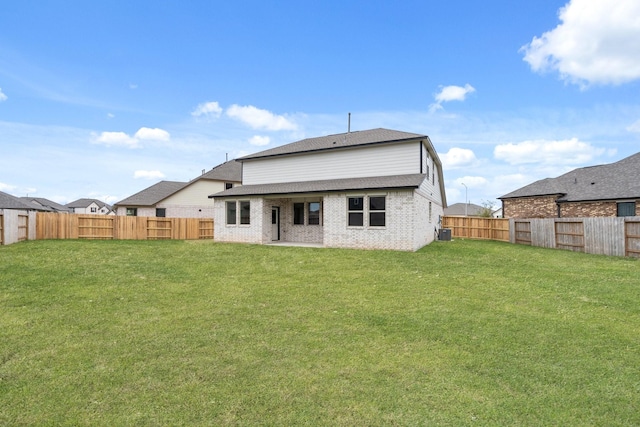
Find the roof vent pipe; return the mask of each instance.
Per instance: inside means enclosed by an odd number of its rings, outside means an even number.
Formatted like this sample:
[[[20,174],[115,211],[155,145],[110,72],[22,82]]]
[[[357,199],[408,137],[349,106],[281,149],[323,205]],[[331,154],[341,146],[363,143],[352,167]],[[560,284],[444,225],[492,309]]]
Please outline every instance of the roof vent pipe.
[[[351,114],[349,111],[348,116],[348,133],[350,133],[350,126],[351,118]]]

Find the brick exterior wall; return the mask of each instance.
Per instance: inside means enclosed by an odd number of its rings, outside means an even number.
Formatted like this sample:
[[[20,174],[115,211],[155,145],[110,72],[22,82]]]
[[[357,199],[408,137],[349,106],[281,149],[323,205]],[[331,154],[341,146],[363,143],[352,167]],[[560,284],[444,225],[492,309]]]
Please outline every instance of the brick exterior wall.
[[[214,214],[214,209],[213,205],[209,206],[201,205],[203,206],[185,205],[176,205],[162,204],[157,204],[157,208],[166,208],[165,216],[169,218],[213,218]],[[141,216],[156,217],[156,207],[137,207],[137,216]],[[126,211],[127,207],[123,206],[119,206],[116,210],[116,215],[126,215]]]
[[[544,197],[531,197],[515,199],[509,199],[503,200],[504,218],[558,218],[558,205],[555,201],[558,196],[546,196]],[[617,201],[596,201],[594,202],[563,202],[559,204],[560,208],[560,218],[566,218],[603,217],[617,217]],[[640,203],[636,202],[636,216],[640,216]]]
[[[266,235],[267,231],[269,232],[269,241],[270,239],[270,231],[265,229],[266,221],[270,226],[270,210],[263,209],[264,203],[263,199],[259,198],[242,198],[241,200],[250,200],[250,225],[244,225],[239,224],[233,225],[226,225],[226,199],[216,199],[214,206],[214,241],[227,242],[250,243],[261,244],[267,242]],[[269,217],[265,219],[265,214]]]
[[[443,208],[425,195],[413,190],[400,190],[398,191],[379,191],[352,193],[333,193],[315,197],[271,199],[250,198],[251,206],[251,225],[226,225],[226,199],[217,199],[214,205],[214,239],[221,242],[268,243],[272,241],[271,209],[274,205],[280,208],[280,240],[286,242],[319,243],[326,247],[364,249],[379,249],[413,251],[435,240],[438,220],[443,213]],[[385,227],[368,227],[368,215],[365,209],[364,227],[347,227],[347,196],[379,196],[386,195]],[[293,225],[293,203],[306,202],[321,201],[321,225]],[[432,209],[431,219],[428,212],[430,200]],[[305,209],[305,221],[307,213]]]
[[[555,201],[558,196],[552,196],[531,197],[512,199],[507,199],[503,200],[503,214],[505,218],[552,218],[557,217],[557,206]]]
[[[560,203],[560,217],[565,218],[592,217],[617,217],[617,202],[569,202],[569,203]]]

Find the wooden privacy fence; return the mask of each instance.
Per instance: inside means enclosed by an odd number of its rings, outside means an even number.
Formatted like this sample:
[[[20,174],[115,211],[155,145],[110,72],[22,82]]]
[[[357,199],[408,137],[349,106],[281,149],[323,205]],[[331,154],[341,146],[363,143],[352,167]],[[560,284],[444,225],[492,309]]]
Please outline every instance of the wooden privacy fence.
[[[497,218],[469,217],[453,216],[443,216],[442,228],[452,229],[452,237],[463,238],[484,239],[504,241],[509,241],[509,219]]]
[[[603,255],[640,257],[640,217],[563,218],[525,219],[506,219],[445,216],[442,222],[442,227],[451,229],[453,238],[465,238],[497,240],[520,244],[549,248],[554,248]]]
[[[555,248],[594,254],[640,257],[640,217],[603,217],[601,218],[575,218],[511,219],[512,224],[511,243],[522,244],[550,248]]]
[[[171,239],[184,240],[213,239],[213,219],[197,218],[171,218],[149,217],[70,214],[48,213],[38,213],[36,219],[36,239],[89,239],[150,240]]]

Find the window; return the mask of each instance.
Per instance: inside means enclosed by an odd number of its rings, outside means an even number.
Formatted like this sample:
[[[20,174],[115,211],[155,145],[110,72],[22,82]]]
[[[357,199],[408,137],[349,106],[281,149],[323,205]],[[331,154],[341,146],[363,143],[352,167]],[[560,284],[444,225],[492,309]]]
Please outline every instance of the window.
[[[364,207],[364,197],[348,197],[348,226],[364,226],[363,221],[364,215],[363,211]]]
[[[95,207],[91,207],[90,209],[91,213],[95,213],[97,212],[97,208]]]
[[[226,184],[225,182],[225,190],[227,190],[233,188],[233,183],[231,183],[227,182]]]
[[[369,196],[369,226],[384,227],[385,225],[385,196]]]
[[[241,201],[239,202],[240,206],[240,224],[245,225],[249,225],[250,223],[250,202],[248,201]]]
[[[126,208],[126,216],[137,216],[137,208]]]
[[[236,202],[234,201],[227,201],[226,204],[226,224],[229,225],[235,225],[236,223]]]
[[[304,225],[304,203],[294,203],[293,206],[293,216],[294,216],[293,220],[295,225]]]
[[[311,225],[319,225],[320,223],[320,203],[318,202],[310,202],[308,205],[308,224]]]
[[[156,217],[166,217],[166,208],[156,208]]]
[[[617,217],[631,216],[635,216],[636,207],[636,203],[634,202],[619,202],[621,203],[617,203]]]

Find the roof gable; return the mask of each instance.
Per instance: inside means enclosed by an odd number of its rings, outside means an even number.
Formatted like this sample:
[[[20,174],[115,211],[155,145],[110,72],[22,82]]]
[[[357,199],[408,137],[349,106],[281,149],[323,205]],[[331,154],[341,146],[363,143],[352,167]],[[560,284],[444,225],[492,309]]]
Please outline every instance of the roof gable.
[[[185,182],[167,181],[161,181],[136,193],[135,194],[116,203],[115,206],[122,206],[126,205],[133,206],[152,206],[156,204],[185,187],[189,184]]]

